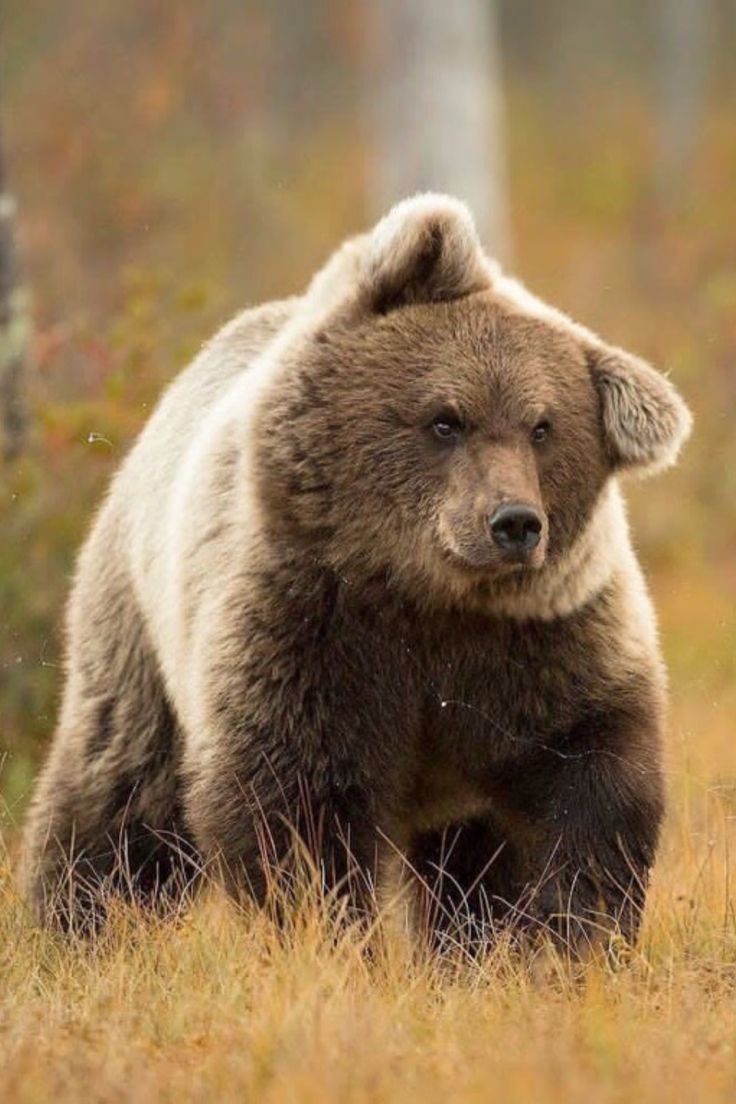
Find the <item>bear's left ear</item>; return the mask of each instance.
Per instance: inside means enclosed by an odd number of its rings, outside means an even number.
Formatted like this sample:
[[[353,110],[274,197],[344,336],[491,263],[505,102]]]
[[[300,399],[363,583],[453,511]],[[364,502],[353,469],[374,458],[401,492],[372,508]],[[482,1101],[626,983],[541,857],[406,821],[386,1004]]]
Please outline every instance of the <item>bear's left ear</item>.
[[[673,385],[660,373],[644,361],[618,348],[595,345],[587,350],[588,364],[601,402],[603,427],[613,467],[635,469],[644,474],[654,473],[674,464],[681,446],[690,434],[692,419],[689,409]]]
[[[491,286],[492,267],[482,250],[469,209],[458,200],[444,195],[428,193],[414,196],[399,203],[383,218],[366,238],[361,277],[360,297],[377,313],[385,313],[407,304],[449,301]]]

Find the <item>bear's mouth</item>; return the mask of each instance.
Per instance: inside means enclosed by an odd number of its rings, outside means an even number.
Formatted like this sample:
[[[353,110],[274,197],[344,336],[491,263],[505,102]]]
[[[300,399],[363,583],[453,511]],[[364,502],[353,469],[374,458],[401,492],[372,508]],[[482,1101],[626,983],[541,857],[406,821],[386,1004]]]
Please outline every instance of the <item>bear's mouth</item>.
[[[441,552],[444,562],[468,579],[477,580],[492,578],[499,578],[536,573],[543,565],[544,559],[538,559],[514,560],[492,555],[483,560],[473,560],[452,549],[442,547]]]

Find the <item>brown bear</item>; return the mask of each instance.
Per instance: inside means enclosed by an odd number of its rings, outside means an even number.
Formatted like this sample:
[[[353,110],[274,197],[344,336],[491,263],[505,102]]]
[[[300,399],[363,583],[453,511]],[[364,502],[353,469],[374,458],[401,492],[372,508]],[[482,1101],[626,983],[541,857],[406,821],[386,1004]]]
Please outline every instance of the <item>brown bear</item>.
[[[30,811],[25,840],[25,875],[29,896],[42,920],[81,927],[100,915],[110,889],[156,902],[178,900],[204,869],[213,869],[235,897],[265,902],[293,876],[298,855],[311,857],[323,888],[359,916],[371,912],[375,888],[398,854],[441,941],[462,916],[482,940],[505,925],[549,930],[575,947],[599,931],[635,937],[664,808],[659,746],[666,686],[652,609],[631,545],[617,477],[627,470],[654,471],[672,463],[691,426],[687,407],[664,376],[536,299],[483,254],[466,207],[447,197],[424,194],[398,204],[372,232],[344,244],[300,297],[246,311],[224,328],[170,387],[118,474],[82,551],[68,611],[67,678],[58,729]]]

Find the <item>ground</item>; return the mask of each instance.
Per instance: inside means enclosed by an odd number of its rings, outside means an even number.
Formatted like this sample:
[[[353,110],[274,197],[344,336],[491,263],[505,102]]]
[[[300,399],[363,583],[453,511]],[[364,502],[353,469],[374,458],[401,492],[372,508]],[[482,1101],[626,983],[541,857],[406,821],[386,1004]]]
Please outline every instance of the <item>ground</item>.
[[[0,885],[0,1054],[3,1099],[22,1102],[194,1101],[231,1100],[340,1102],[445,1101],[563,1102],[732,1101],[736,1093],[736,922],[729,894],[731,855],[736,853],[733,815],[736,797],[732,724],[736,694],[690,684],[682,673],[683,693],[675,689],[668,761],[670,816],[640,945],[630,965],[614,973],[595,963],[577,980],[559,963],[515,963],[504,949],[482,965],[409,961],[400,941],[393,941],[385,957],[370,961],[355,935],[336,940],[307,903],[281,940],[263,916],[238,917],[214,890],[191,913],[172,924],[151,923],[122,910],[102,940],[93,945],[73,944],[33,930],[11,880],[13,833],[6,840]]]

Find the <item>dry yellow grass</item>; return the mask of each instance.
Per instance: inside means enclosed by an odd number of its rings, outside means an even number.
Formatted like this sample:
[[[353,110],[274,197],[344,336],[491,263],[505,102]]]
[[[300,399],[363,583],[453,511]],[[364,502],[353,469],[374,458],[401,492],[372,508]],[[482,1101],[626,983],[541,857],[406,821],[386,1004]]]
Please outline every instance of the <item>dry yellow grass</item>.
[[[479,966],[412,962],[398,944],[384,961],[369,963],[349,936],[336,943],[312,912],[302,914],[288,939],[280,941],[264,917],[240,918],[214,893],[176,924],[154,924],[122,911],[97,946],[74,945],[33,930],[13,888],[8,855],[4,857],[0,893],[0,1095],[11,1102],[253,1100],[275,1102],[494,1101],[514,1102],[731,1101],[736,1097],[736,926],[729,894],[733,871],[736,756],[728,719],[735,701],[689,695],[675,707],[670,760],[671,814],[640,946],[630,967],[615,974],[593,964],[577,984],[560,967],[538,972],[500,952]]]

